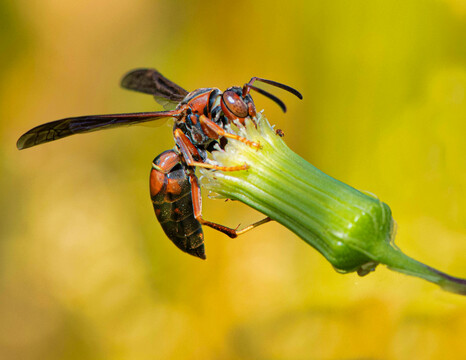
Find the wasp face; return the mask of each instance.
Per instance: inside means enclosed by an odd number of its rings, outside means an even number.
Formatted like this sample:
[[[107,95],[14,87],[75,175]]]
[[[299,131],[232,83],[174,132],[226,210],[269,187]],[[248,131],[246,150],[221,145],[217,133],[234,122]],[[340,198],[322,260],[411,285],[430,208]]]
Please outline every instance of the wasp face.
[[[239,119],[243,123],[245,118],[249,116],[253,118],[256,114],[254,104],[252,99],[249,94],[243,95],[243,89],[239,87],[230,87],[222,94],[221,105],[222,110],[226,118],[230,120],[234,120]]]

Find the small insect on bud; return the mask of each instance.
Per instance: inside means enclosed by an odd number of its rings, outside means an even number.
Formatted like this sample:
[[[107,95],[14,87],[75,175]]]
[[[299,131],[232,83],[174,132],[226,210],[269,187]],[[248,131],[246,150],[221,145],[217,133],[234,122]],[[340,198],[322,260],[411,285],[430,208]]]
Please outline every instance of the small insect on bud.
[[[202,169],[203,185],[216,196],[238,200],[252,207],[288,228],[321,253],[337,271],[343,273],[356,272],[362,276],[374,270],[379,263],[387,265],[391,269],[410,275],[419,277],[439,285],[445,290],[466,295],[466,280],[453,277],[436,270],[405,255],[394,245],[395,225],[389,206],[374,196],[363,193],[325,174],[290,150],[281,137],[282,132],[274,131],[264,116],[259,113],[254,123],[247,118],[244,126],[239,123],[235,125],[229,125],[227,131],[262,145],[259,150],[231,138],[225,148],[212,152],[213,160],[218,166],[229,167],[247,163],[248,167],[247,171],[214,171]]]

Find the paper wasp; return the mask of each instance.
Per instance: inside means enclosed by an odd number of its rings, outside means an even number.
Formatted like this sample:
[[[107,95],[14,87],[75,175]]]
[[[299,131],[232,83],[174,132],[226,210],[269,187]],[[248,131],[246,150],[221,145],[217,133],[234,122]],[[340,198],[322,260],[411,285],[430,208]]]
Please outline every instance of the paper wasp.
[[[156,69],[136,69],[126,74],[120,83],[123,88],[153,95],[157,102],[164,106],[166,111],[83,116],[62,119],[37,126],[21,136],[17,142],[18,149],[23,149],[76,134],[135,124],[171,117],[175,119],[173,130],[176,148],[164,152],[154,159],[150,176],[150,191],[154,209],[163,230],[173,243],[183,251],[200,258],[205,259],[204,243],[202,225],[206,225],[224,233],[233,238],[270,220],[266,218],[239,231],[202,219],[200,187],[195,172],[196,167],[227,171],[247,170],[247,165],[232,167],[222,167],[207,163],[207,153],[212,151],[217,143],[221,147],[225,146],[229,138],[238,140],[257,149],[261,145],[226,131],[225,126],[234,120],[244,124],[246,117],[254,121],[256,110],[249,90],[256,91],[274,101],[286,112],[286,107],[282,101],[273,95],[253,85],[256,81],[265,83],[285,90],[302,99],[302,95],[296,90],[286,85],[273,81],[255,77],[242,87],[231,87],[223,92],[216,88],[200,88],[189,93],[162,75]]]

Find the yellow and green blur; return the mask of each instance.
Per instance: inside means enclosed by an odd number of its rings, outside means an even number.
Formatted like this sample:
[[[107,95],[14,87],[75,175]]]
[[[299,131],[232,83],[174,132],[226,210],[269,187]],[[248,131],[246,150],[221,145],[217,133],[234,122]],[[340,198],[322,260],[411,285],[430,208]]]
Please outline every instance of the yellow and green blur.
[[[255,75],[292,85],[305,95],[303,101],[273,89],[288,107],[287,115],[263,96],[253,96],[258,110],[264,109],[268,119],[285,133],[285,141],[293,151],[329,175],[356,188],[373,193],[389,205],[398,224],[396,244],[412,257],[446,272],[465,278],[466,228],[466,141],[466,8],[460,0],[355,1],[213,1],[101,0],[91,1],[0,1],[0,358],[17,359],[465,359],[466,309],[463,297],[442,291],[431,283],[380,268],[363,279],[355,274],[339,276],[321,255],[280,224],[270,222],[234,240],[205,228],[208,262],[201,262],[182,253],[165,237],[154,216],[147,181],[153,157],[174,146],[170,126],[125,128],[73,137],[20,152],[14,146],[20,134],[36,125],[69,116],[162,110],[151,97],[119,89],[120,76],[136,67],[154,67],[184,88],[241,86]],[[204,218],[230,226],[246,225],[264,217],[241,203],[209,200],[205,193],[203,206]]]

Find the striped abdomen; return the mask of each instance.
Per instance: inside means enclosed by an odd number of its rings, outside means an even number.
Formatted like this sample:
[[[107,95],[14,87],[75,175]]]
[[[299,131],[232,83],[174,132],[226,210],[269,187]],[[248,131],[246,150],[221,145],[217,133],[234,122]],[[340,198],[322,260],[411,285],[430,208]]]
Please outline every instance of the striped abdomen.
[[[194,217],[191,184],[188,176],[186,172],[186,166],[180,162],[180,155],[173,150],[168,150],[156,157],[153,162],[154,165],[151,171],[150,178],[150,189],[151,197],[156,216],[162,227],[165,233],[176,246],[183,251],[200,258],[205,259],[204,236],[200,222]]]

